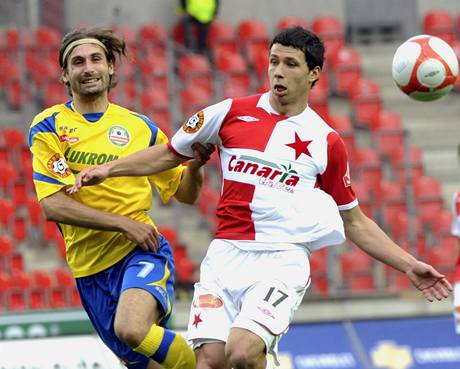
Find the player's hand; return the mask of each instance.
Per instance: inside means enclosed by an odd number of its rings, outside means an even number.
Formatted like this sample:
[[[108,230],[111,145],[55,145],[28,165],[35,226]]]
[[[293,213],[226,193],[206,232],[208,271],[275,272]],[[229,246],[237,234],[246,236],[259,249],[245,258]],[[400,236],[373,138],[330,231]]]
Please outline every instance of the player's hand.
[[[415,287],[422,292],[423,295],[428,301],[441,300],[448,297],[453,288],[447,279],[430,265],[424,263],[418,260],[406,273],[409,278]]]
[[[159,234],[156,229],[152,225],[137,221],[125,216],[122,224],[123,234],[130,240],[141,247],[144,251],[148,251],[157,252],[159,248]]]
[[[86,168],[77,174],[74,185],[67,190],[67,193],[72,194],[77,192],[83,186],[97,185],[102,182],[108,177],[109,173],[108,167],[102,165],[94,166]]]
[[[189,163],[189,167],[191,163],[192,165],[193,166],[200,167],[207,163],[207,161],[209,161],[212,154],[215,150],[215,146],[212,144],[208,143],[204,145],[200,143],[194,143],[191,147],[193,151],[194,159],[192,159]]]

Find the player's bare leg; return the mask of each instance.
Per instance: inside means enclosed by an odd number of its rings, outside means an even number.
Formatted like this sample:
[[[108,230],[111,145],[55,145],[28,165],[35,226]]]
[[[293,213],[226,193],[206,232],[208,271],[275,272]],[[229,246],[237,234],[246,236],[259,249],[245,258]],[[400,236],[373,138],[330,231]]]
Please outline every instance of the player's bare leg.
[[[240,328],[232,328],[225,348],[225,354],[230,367],[234,369],[265,369],[267,364],[266,355],[266,349],[265,344],[261,338],[257,335],[248,330]]]
[[[195,350],[197,361],[197,365],[196,369],[231,369],[226,365],[225,350],[225,345],[222,341],[222,343],[208,343],[204,344]]]

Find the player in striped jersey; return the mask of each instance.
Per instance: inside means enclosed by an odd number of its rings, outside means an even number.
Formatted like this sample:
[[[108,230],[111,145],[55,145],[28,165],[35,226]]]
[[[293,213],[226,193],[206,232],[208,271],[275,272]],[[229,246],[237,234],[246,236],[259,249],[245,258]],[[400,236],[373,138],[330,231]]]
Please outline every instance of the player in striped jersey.
[[[280,31],[270,45],[269,68],[270,91],[252,96],[225,100],[202,110],[189,119],[167,145],[141,151],[131,156],[89,169],[80,174],[71,192],[77,191],[81,186],[99,183],[108,177],[154,173],[179,163],[193,155],[189,145],[196,143],[217,145],[219,151],[223,180],[222,191],[217,210],[219,222],[215,236],[201,265],[200,279],[195,288],[187,336],[194,344],[199,369],[263,369],[267,366],[266,353],[276,354],[278,341],[286,331],[310,281],[309,254],[320,248],[343,243],[345,235],[366,253],[404,273],[429,301],[446,298],[452,289],[450,283],[431,266],[418,260],[397,245],[370,219],[361,212],[350,180],[347,151],[341,138],[325,121],[308,106],[309,92],[320,76],[323,63],[324,45],[315,34],[299,26]]]

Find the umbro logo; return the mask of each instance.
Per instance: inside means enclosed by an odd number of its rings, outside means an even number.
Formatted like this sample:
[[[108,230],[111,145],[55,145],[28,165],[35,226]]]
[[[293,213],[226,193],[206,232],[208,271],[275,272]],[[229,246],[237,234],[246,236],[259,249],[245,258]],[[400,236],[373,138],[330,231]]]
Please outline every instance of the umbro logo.
[[[252,122],[259,121],[259,119],[252,116],[245,115],[247,116],[238,116],[237,119],[247,122]]]

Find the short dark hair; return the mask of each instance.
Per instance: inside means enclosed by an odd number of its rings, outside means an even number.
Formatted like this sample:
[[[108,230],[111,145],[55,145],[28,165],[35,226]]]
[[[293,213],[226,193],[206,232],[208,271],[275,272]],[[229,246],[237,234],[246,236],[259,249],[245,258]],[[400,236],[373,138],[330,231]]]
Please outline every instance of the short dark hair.
[[[300,26],[294,26],[285,29],[276,34],[270,45],[270,50],[274,44],[280,44],[284,46],[289,46],[301,50],[304,54],[309,69],[312,70],[318,66],[323,68],[325,47],[322,41],[315,33]]]
[[[93,38],[99,40],[105,46],[107,61],[115,67],[117,57],[119,59],[123,56],[127,56],[127,47],[125,41],[119,36],[114,33],[111,29],[96,27],[89,28],[80,28],[71,31],[64,36],[61,42],[59,53],[59,62],[63,71],[67,68],[67,56],[64,61],[64,53],[68,45],[74,41],[86,38]],[[114,74],[111,76],[109,89],[115,87],[118,81],[118,78],[114,67]],[[71,96],[71,92],[69,88],[69,84],[67,82],[68,91]]]

